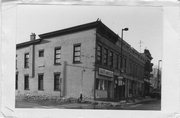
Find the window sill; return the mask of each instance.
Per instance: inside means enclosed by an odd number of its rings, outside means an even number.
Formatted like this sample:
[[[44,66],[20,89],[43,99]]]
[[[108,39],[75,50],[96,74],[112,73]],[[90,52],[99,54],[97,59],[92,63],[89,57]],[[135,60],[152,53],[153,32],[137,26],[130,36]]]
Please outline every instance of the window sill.
[[[31,89],[23,89],[29,91]]]
[[[60,66],[62,64],[60,63],[58,64],[54,64],[54,66]]]
[[[73,62],[73,64],[82,64],[82,62]]]
[[[40,91],[44,91],[44,89],[40,89],[42,90],[37,90]]]

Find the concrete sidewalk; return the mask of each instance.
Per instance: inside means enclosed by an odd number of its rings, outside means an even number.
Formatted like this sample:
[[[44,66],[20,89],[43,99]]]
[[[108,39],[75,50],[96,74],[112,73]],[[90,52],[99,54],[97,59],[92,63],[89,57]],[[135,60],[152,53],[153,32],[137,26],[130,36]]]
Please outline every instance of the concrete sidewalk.
[[[149,101],[154,101],[158,99],[146,98],[144,99],[140,98],[142,99],[137,99],[126,101],[124,101],[126,100],[117,102],[109,101],[101,101],[95,100],[97,101],[91,100],[85,100],[81,102],[69,103],[64,103],[60,104],[48,101],[46,101],[42,103],[40,103],[37,101],[30,102],[22,100],[16,100],[16,108],[43,108],[50,109],[54,108],[67,109],[121,109],[128,108],[129,106],[144,102]]]
[[[115,107],[116,106],[122,106],[123,107],[127,105],[130,105],[139,103],[149,101],[158,100],[154,98],[147,97],[147,98],[136,99],[127,101],[126,100],[118,101],[120,102],[106,101],[101,101],[95,100],[97,101],[91,100],[87,101],[91,103],[93,104],[97,104],[108,105]]]

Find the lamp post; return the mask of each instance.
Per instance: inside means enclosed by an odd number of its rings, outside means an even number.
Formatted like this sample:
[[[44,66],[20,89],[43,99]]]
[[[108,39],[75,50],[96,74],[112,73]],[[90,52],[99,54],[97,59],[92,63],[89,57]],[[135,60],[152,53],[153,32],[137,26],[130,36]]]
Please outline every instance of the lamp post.
[[[123,47],[122,49],[123,45],[123,31],[128,31],[130,29],[126,28],[123,28],[121,32],[121,61],[120,65],[121,75],[123,73],[123,69],[121,68],[123,68],[122,63],[122,57],[123,57],[122,53]],[[125,86],[124,86],[122,90],[123,92],[122,93],[122,97],[125,97]],[[124,80],[124,85],[125,85],[125,81]],[[124,78],[123,77],[123,79],[124,79]],[[123,83],[123,82],[122,81],[122,83]]]
[[[157,78],[158,80],[157,79],[158,82],[157,84],[158,86],[157,85],[158,89],[159,91],[161,87],[160,86],[160,66],[159,68],[160,64],[160,62],[163,60],[158,60],[158,67]]]
[[[122,53],[123,47],[122,49],[123,45],[123,31],[128,31],[130,29],[126,28],[123,28],[121,32],[121,58],[120,69],[122,73]]]

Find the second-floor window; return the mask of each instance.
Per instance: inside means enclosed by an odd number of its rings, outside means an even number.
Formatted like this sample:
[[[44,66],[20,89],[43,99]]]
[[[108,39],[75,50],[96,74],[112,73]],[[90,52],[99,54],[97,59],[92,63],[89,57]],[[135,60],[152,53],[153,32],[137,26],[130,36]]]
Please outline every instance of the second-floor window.
[[[56,47],[55,50],[54,63],[56,65],[60,65],[61,63],[61,47]]]
[[[113,67],[113,52],[111,50],[109,53],[109,66],[112,67]]]
[[[103,59],[103,61],[104,65],[108,65],[108,49],[104,48]]]
[[[16,55],[16,70],[17,68],[17,53]]]
[[[39,50],[39,57],[44,57],[44,50]]]
[[[76,44],[74,45],[73,58],[73,63],[77,63],[81,62],[81,44]]]
[[[127,70],[126,65],[127,67],[127,60],[128,59],[124,58],[124,72],[128,71]]]
[[[24,58],[24,68],[29,68],[29,53],[25,53]]]
[[[115,54],[115,60],[114,65],[115,63],[115,69],[118,69],[119,61],[118,54]]]
[[[100,63],[102,62],[102,46],[98,45],[97,46],[97,62]]]

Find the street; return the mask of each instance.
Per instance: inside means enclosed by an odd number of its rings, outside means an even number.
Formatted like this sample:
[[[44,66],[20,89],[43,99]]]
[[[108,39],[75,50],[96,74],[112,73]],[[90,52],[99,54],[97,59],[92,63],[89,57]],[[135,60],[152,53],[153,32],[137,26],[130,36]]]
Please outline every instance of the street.
[[[39,104],[34,102],[20,101],[16,101],[16,108],[35,108],[52,109],[99,109],[116,110],[159,110],[161,109],[161,105],[159,104],[161,104],[160,100],[153,99],[151,100],[135,103],[127,103],[123,105],[114,105],[111,103],[107,104],[103,103],[99,104],[85,103],[68,103],[59,105],[57,104]]]
[[[151,100],[153,101],[149,101],[141,102],[136,104],[130,105],[125,106],[123,109],[126,110],[161,110],[161,101],[159,100]]]

